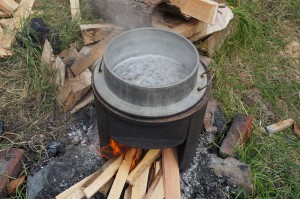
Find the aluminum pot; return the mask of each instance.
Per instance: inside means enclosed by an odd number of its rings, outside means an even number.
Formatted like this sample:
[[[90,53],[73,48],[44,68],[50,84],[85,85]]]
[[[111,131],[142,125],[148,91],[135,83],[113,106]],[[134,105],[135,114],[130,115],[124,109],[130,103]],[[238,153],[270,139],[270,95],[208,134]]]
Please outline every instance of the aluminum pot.
[[[163,30],[151,28],[143,28],[128,31],[118,36],[110,42],[103,56],[102,62],[94,75],[94,81],[96,92],[107,102],[116,109],[129,114],[146,117],[163,117],[177,114],[190,108],[206,93],[204,88],[199,93],[199,88],[203,88],[207,82],[206,76],[199,78],[200,74],[204,73],[204,69],[199,60],[199,56],[197,51],[193,44],[185,38],[175,33]],[[149,73],[157,79],[157,76],[162,76],[162,81],[169,80],[161,84],[154,81],[152,85],[142,84],[147,81],[147,78],[137,83],[124,78],[116,72],[119,64],[123,62],[128,62],[127,66],[123,65],[119,66],[120,70],[125,67],[129,67],[125,75],[129,75],[134,70],[138,70],[140,65],[135,68],[129,68],[137,63],[127,61],[132,59],[134,61],[135,59],[142,63],[144,68],[140,72]],[[151,57],[154,59],[162,59],[161,63],[155,63],[159,65],[151,71]],[[182,68],[174,70],[178,66]],[[135,76],[142,75],[137,73]]]

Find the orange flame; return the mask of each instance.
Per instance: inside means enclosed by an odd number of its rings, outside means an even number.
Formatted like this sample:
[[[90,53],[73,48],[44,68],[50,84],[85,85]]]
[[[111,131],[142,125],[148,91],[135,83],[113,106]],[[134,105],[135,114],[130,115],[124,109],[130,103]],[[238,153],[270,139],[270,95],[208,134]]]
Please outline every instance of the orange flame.
[[[126,146],[122,144],[121,144],[114,140],[110,138],[110,144],[106,146],[100,148],[100,156],[105,158],[109,159],[117,155],[119,155],[126,152],[126,151],[130,148]]]
[[[142,155],[142,149],[137,149],[137,150],[131,165],[130,168],[130,172],[134,169],[141,159]]]

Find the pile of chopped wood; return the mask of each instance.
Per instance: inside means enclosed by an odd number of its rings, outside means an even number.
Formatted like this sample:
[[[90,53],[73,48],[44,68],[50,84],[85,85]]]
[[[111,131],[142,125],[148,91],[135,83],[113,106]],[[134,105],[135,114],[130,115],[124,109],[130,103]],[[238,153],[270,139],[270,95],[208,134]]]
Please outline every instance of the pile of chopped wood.
[[[8,57],[9,56],[13,55],[12,49],[12,45],[15,39],[15,34],[17,30],[20,30],[22,24],[22,20],[26,19],[30,14],[35,0],[23,0],[19,3],[18,3],[14,0],[0,0],[0,54],[0,58]]]
[[[101,58],[108,43],[111,40],[117,35],[126,30],[125,28],[115,26],[117,25],[102,22],[98,24],[84,24],[80,25],[81,34],[85,45],[79,54],[75,52],[75,61],[67,72],[61,71],[61,77],[57,76],[57,82],[61,88],[58,99],[62,111],[66,111],[71,110],[72,114],[88,104],[93,102],[93,96],[91,90],[84,99],[80,100],[89,90],[91,86],[91,82],[90,77],[92,76],[89,67],[97,62]],[[196,41],[209,36],[207,40],[207,47],[213,51],[218,44],[225,40],[225,36],[222,32],[220,37],[220,31],[226,28],[233,17],[233,14],[230,9],[223,3],[218,3],[208,0],[191,0],[187,1],[171,0],[167,3],[179,8],[181,15],[166,13],[163,7],[154,11],[152,15],[152,27],[166,29],[182,35],[192,41]],[[80,17],[79,0],[71,0],[71,8],[72,18]],[[62,66],[60,61],[56,59],[53,69],[57,69],[61,70]],[[65,80],[65,84],[59,83],[58,80]]]
[[[171,199],[180,199],[180,185],[179,170],[176,150],[170,148],[161,150],[157,149],[148,151],[142,159],[143,151],[135,148],[130,148],[126,153],[112,158],[102,166],[99,170],[82,180],[63,192],[56,196],[56,199],[77,198],[84,198],[82,197],[90,198],[98,192],[102,193],[104,195],[109,199],[115,199],[119,198],[130,199],[164,199],[162,198]]]
[[[78,53],[75,47],[64,51],[55,56],[49,41],[46,40],[43,51],[41,64],[46,63],[56,72],[55,82],[58,86],[57,97],[62,112],[70,111],[74,113],[94,101],[93,95],[91,91],[91,80],[92,74],[89,67],[96,63],[102,56],[107,44],[111,40],[117,35],[126,30],[126,28],[120,27],[110,23],[103,23],[94,24],[84,24],[80,25],[80,29],[84,43],[82,50]],[[233,17],[231,10],[223,3],[219,3],[209,0],[190,0],[186,1],[180,0],[172,0],[166,1],[158,0],[156,4],[163,2],[176,8],[174,13],[169,7],[159,6],[155,9],[151,15],[152,27],[165,29],[176,32],[193,41],[205,38],[207,48],[213,51],[215,47],[224,40],[228,31],[223,34],[221,30],[225,29]],[[0,20],[0,58],[13,55],[12,46],[15,39],[15,33],[21,29],[21,22],[28,17],[31,12],[35,0],[21,0],[20,5],[14,0],[0,0],[0,15],[3,19]],[[70,4],[72,19],[80,20],[81,16],[79,0],[70,0]]]

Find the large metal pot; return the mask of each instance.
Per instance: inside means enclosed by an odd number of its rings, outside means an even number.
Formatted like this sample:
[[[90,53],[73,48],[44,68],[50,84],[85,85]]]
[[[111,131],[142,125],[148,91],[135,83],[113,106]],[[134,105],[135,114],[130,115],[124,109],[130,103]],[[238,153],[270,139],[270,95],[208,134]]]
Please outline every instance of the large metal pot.
[[[199,137],[207,104],[211,91],[211,85],[207,85],[209,77],[206,67],[200,63],[198,53],[193,44],[181,36],[171,32],[152,28],[144,28],[130,31],[124,33],[115,38],[108,46],[104,54],[102,61],[97,63],[93,76],[93,89],[95,98],[97,121],[101,147],[108,145],[111,138],[125,145],[135,147],[146,149],[165,148],[178,146],[180,166],[181,169],[186,169],[192,160],[195,152]],[[135,64],[135,61],[141,62],[146,61],[148,63],[147,56],[154,56],[157,66],[151,72],[159,70],[163,76],[177,76],[170,81],[156,82],[148,84],[148,76],[137,83],[126,78],[131,75],[129,70],[123,77],[117,67],[128,67]],[[185,75],[179,77],[173,69],[178,67],[178,63],[186,71]],[[132,68],[135,70],[142,66],[141,75],[148,74],[148,64],[142,65]],[[164,71],[161,69],[166,69],[164,63],[167,63],[167,67],[173,67],[170,75],[169,71]],[[168,63],[164,61],[160,62],[161,56],[171,62]],[[153,73],[150,73],[150,77],[153,77]],[[128,61],[128,65],[123,63]]]
[[[205,89],[197,92],[197,88],[201,88],[205,86],[207,81],[206,75],[201,78],[196,76],[205,72],[199,61],[199,56],[197,51],[193,44],[183,37],[171,32],[152,28],[143,28],[129,31],[122,34],[115,38],[108,46],[104,54],[100,68],[94,75],[95,88],[101,97],[110,104],[121,111],[134,115],[149,117],[160,117],[174,115],[192,107],[205,93]],[[129,77],[122,77],[120,74],[125,72],[128,76],[133,75],[133,79],[137,76],[138,82],[132,81],[128,81]],[[151,68],[151,61],[156,60],[156,68]],[[150,80],[143,76],[147,76],[143,73],[149,73]],[[140,67],[144,67],[141,71],[137,71]],[[136,61],[138,66],[134,67]],[[128,66],[128,69],[121,69]]]

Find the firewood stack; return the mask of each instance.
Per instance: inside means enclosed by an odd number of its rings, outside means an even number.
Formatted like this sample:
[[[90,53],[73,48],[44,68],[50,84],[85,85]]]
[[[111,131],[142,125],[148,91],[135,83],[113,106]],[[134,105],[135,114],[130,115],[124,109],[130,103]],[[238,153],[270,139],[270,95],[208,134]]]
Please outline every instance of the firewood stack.
[[[173,0],[167,1],[163,0],[149,1],[139,1],[131,0],[110,2],[109,0],[93,2],[96,9],[98,4],[104,4],[108,6],[105,8],[107,15],[103,18],[109,18],[117,24],[110,23],[88,24],[84,24],[80,25],[80,31],[85,45],[79,54],[76,52],[75,60],[66,74],[66,77],[61,77],[58,79],[65,80],[65,85],[57,83],[61,87],[58,96],[58,101],[63,112],[69,111],[73,114],[83,107],[93,102],[93,96],[90,90],[91,84],[90,78],[91,74],[89,67],[102,57],[107,44],[111,40],[117,35],[129,28],[125,23],[123,27],[115,19],[121,19],[128,20],[124,17],[117,17],[111,14],[116,12],[116,7],[121,7],[128,12],[136,13],[144,19],[143,23],[156,28],[166,29],[178,33],[192,41],[196,41],[208,37],[206,44],[209,51],[213,51],[215,47],[224,41],[228,31],[222,32],[228,25],[233,16],[231,10],[223,2],[222,4],[209,0]],[[80,17],[79,3],[75,0],[70,0],[71,8],[72,18]],[[56,61],[56,65],[53,69],[62,68],[57,65],[60,61]],[[138,5],[128,7],[128,2]],[[146,6],[139,5],[144,3]]]
[[[19,3],[18,3],[14,0],[0,0],[0,58],[4,58],[13,55],[12,49],[12,45],[15,39],[15,34],[21,27],[22,20],[26,19],[30,14],[35,0],[23,0]]]
[[[77,198],[84,198],[82,197],[90,198],[99,191],[109,199],[116,199],[120,198],[129,199],[164,199],[162,198],[171,199],[180,199],[180,185],[179,170],[176,150],[172,148],[160,150],[159,149],[149,150],[142,158],[142,150],[134,148],[130,148],[127,152],[112,158],[97,171],[74,185],[68,189],[56,196],[56,199]]]

